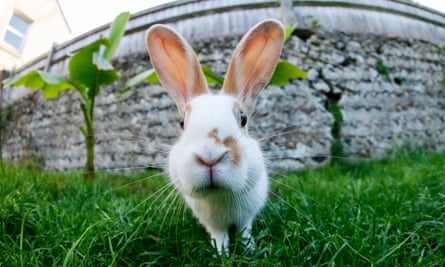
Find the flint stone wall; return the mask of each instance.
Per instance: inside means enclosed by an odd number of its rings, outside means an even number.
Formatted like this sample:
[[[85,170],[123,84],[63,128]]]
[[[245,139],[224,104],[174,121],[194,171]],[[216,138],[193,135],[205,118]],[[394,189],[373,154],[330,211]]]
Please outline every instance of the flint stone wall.
[[[318,166],[328,161],[331,155],[330,149],[336,137],[342,143],[345,156],[355,159],[366,157],[378,157],[403,146],[415,146],[437,151],[445,149],[445,89],[443,84],[445,55],[443,46],[422,41],[393,38],[367,34],[362,35],[323,31],[318,31],[307,39],[294,36],[285,44],[282,57],[306,70],[309,75],[307,80],[294,80],[284,87],[270,86],[261,92],[254,116],[250,123],[250,134],[260,140],[270,167],[291,170]],[[98,97],[95,112],[95,123],[97,136],[96,163],[98,168],[135,171],[139,168],[165,166],[169,149],[179,132],[177,112],[174,103],[159,85],[145,84],[131,89],[118,99],[113,93],[122,85],[118,83],[103,89]],[[46,167],[53,169],[70,169],[83,167],[85,156],[83,138],[78,128],[82,121],[77,92],[63,92],[55,100],[44,100],[38,91],[15,102],[9,138],[4,146],[4,157],[14,160],[23,160],[31,155],[43,157]],[[199,56],[201,62],[208,65],[219,75],[225,74],[230,56],[238,39],[221,38],[192,44]],[[114,62],[125,80],[151,67],[146,53],[117,58]],[[332,134],[334,119],[326,106],[333,101],[338,102],[343,118],[340,134],[334,138]],[[389,74],[385,75],[379,73],[375,67],[379,59],[387,66]]]

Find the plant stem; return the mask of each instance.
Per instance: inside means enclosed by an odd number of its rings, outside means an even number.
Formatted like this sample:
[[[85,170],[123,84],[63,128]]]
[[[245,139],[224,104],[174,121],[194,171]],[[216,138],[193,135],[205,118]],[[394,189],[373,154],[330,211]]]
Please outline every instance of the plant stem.
[[[96,144],[93,122],[93,117],[94,99],[91,101],[87,101],[86,100],[87,104],[83,103],[81,105],[81,109],[84,116],[86,129],[81,129],[85,139],[86,149],[86,158],[84,178],[87,179],[94,179],[95,167],[95,162],[94,164],[95,158],[94,152],[95,142]]]

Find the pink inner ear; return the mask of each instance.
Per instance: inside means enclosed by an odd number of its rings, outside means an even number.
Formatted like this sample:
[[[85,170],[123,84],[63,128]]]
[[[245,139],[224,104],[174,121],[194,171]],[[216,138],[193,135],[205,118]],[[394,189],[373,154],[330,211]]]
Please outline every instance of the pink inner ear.
[[[147,38],[147,45],[153,65],[163,86],[177,104],[180,112],[182,112],[186,103],[194,96],[201,94],[208,93],[207,84],[196,55],[190,45],[176,33],[168,27],[160,25],[155,25],[148,31]]]
[[[180,95],[184,98],[184,103],[187,102],[187,77],[189,77],[189,64],[186,53],[179,39],[175,36],[172,36],[157,34],[153,37],[152,48],[152,60],[160,79],[164,86],[180,91]]]
[[[266,35],[262,38],[258,38],[246,43],[245,52],[242,57],[241,73],[244,78],[243,82],[244,86],[242,90],[244,99],[249,95],[249,89],[252,90],[253,96],[255,96],[257,91],[261,90],[261,89],[270,78],[274,68],[269,67],[271,58],[273,58],[277,50],[275,40]]]
[[[248,33],[241,41],[235,50],[232,57],[227,74],[223,89],[223,93],[234,95],[238,97],[248,109],[251,108],[256,98],[261,90],[270,79],[272,75],[280,55],[284,36],[284,30],[281,24],[277,21],[269,20],[259,24]]]

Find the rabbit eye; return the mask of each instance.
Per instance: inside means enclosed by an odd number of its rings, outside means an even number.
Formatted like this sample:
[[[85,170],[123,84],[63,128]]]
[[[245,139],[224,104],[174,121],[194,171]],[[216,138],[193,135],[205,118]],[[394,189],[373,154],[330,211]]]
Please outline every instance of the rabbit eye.
[[[240,111],[240,123],[241,127],[245,127],[247,123],[247,115],[242,111]]]
[[[182,118],[179,122],[180,128],[183,129],[184,129],[184,118]]]

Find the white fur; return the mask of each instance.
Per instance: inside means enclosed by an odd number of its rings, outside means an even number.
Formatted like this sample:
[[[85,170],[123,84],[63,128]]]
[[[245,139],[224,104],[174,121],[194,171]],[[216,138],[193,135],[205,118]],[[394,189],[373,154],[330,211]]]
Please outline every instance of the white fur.
[[[192,112],[187,116],[185,130],[178,142],[172,148],[169,160],[169,175],[174,185],[183,195],[185,200],[196,216],[213,238],[220,253],[228,248],[228,230],[231,225],[235,225],[237,230],[241,232],[246,239],[250,239],[250,232],[253,220],[264,205],[267,198],[268,186],[268,179],[261,151],[257,141],[247,136],[246,131],[239,126],[232,109],[237,100],[230,96],[222,95],[203,95],[197,97],[190,102]],[[228,157],[213,167],[214,178],[215,182],[220,188],[216,189],[209,189],[209,179],[208,168],[198,163],[194,158],[194,154],[207,154],[209,158],[223,153],[228,149],[217,143],[206,135],[214,129],[218,129],[218,135],[221,140],[228,136],[235,137],[242,152],[240,161],[237,165]]]
[[[228,253],[229,236],[228,231],[232,224],[241,233],[249,248],[253,248],[254,244],[250,234],[253,221],[266,202],[268,191],[268,178],[261,150],[258,143],[247,135],[247,126],[241,125],[241,113],[250,114],[260,91],[270,78],[280,56],[284,35],[283,25],[276,20],[266,20],[253,27],[243,38],[234,51],[227,73],[221,94],[217,95],[210,94],[196,54],[187,42],[171,28],[161,25],[154,25],[147,32],[147,47],[153,65],[163,86],[176,103],[180,114],[184,117],[184,131],[170,153],[168,170],[171,181],[182,195],[193,213],[215,241],[219,254]]]

